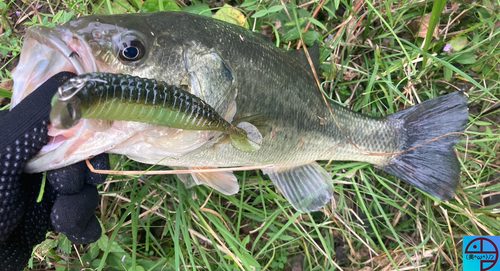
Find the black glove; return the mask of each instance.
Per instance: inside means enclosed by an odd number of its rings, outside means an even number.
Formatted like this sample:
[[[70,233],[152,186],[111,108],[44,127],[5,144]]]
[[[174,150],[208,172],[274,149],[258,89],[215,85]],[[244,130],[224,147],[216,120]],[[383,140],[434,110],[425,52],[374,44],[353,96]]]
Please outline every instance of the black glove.
[[[57,89],[61,85],[76,74],[65,72],[61,72],[48,80],[9,112],[0,112],[0,270],[15,271],[24,269],[30,257],[33,247],[44,240],[47,232],[54,229],[63,233],[73,242],[86,244],[94,242],[101,237],[101,227],[93,212],[98,204],[99,198],[96,186],[105,181],[106,175],[96,174],[89,171],[85,164],[81,162],[65,168],[47,172],[47,179],[42,200],[37,204],[37,199],[41,186],[42,174],[23,174],[24,165],[48,142],[47,127],[51,107],[50,102]],[[90,161],[96,169],[109,169],[109,160],[107,154],[101,154]]]

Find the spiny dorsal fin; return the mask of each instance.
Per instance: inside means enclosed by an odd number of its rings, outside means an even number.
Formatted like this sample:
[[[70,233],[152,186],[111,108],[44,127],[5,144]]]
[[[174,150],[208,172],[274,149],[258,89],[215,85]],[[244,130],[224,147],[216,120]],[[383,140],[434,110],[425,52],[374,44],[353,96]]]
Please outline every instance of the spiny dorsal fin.
[[[313,70],[311,70],[309,62],[306,55],[302,49],[298,50],[287,51],[287,52],[290,56],[298,61],[307,71],[311,72]],[[318,73],[319,69],[319,65],[320,55],[318,42],[316,41],[314,45],[311,47],[307,48],[310,57],[313,63],[316,73]]]
[[[273,43],[271,38],[268,36],[258,32],[253,32],[254,35],[262,39],[267,42],[272,43]]]

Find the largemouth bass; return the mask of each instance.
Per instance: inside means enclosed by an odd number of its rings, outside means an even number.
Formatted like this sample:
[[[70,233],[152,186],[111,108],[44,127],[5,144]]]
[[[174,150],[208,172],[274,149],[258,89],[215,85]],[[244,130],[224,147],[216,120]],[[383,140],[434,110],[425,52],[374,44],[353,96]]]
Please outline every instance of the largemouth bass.
[[[36,172],[65,166],[103,152],[120,153],[140,162],[192,168],[250,166],[267,166],[264,171],[297,211],[306,212],[319,210],[333,195],[332,177],[315,161],[322,160],[347,160],[368,162],[383,170],[440,199],[452,199],[459,180],[460,168],[453,146],[459,143],[459,135],[449,133],[464,132],[468,119],[467,100],[463,93],[458,92],[433,99],[384,118],[375,118],[351,111],[333,102],[324,100],[311,71],[299,53],[283,51],[261,37],[243,28],[213,19],[180,12],[155,13],[84,17],[54,28],[33,27],[28,30],[17,70],[13,74],[15,83],[13,105],[47,78],[63,70],[83,74],[93,72],[121,73],[163,81],[167,84],[182,88],[206,102],[229,123],[249,122],[256,126],[262,136],[262,146],[255,152],[242,152],[229,143],[222,132],[214,131],[192,131],[127,121],[115,121],[111,127],[99,127],[99,123],[83,121],[69,132],[52,127],[49,133],[55,140],[28,164],[27,171]],[[188,185],[204,183],[226,194],[238,192],[237,180],[231,172],[203,173],[180,176]]]

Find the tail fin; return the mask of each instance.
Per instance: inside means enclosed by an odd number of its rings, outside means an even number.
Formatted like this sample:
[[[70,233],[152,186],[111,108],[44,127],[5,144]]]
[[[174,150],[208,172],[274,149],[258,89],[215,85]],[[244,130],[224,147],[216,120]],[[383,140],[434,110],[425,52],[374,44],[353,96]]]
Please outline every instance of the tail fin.
[[[431,195],[443,200],[453,199],[455,189],[458,184],[460,171],[460,165],[453,146],[459,143],[459,135],[449,135],[416,148],[395,157],[386,165],[382,169]],[[418,145],[449,133],[458,132],[464,132],[468,119],[467,99],[462,92],[455,93],[432,99],[388,117],[389,119],[403,121],[403,127],[407,134],[406,142],[403,150],[407,150]]]

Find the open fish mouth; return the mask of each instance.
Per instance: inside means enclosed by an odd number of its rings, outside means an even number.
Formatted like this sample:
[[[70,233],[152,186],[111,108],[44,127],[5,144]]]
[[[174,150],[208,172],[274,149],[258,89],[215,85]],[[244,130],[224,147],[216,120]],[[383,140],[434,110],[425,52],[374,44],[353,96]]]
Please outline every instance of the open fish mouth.
[[[62,71],[67,71],[79,74],[99,71],[87,43],[75,35],[69,30],[65,28],[51,28],[40,26],[28,28],[21,54],[20,61],[16,69],[12,74],[14,81],[13,95],[11,102],[11,107],[15,106],[24,98],[49,78]]]
[[[78,74],[83,74],[99,70],[90,52],[90,48],[86,42],[76,36],[69,30],[63,27],[55,28],[51,28],[40,26],[36,26],[28,29],[24,42],[19,63],[12,75],[14,81],[13,94],[11,100],[11,108],[15,107],[23,99],[36,89],[47,80],[58,73],[66,71]],[[39,154],[42,155],[54,150],[65,142],[81,129],[81,125],[77,128],[65,132],[56,130],[49,125],[49,135],[51,139],[49,144],[43,147]]]
[[[12,75],[14,81],[13,94],[11,100],[11,108],[15,107],[23,99],[54,75],[64,71],[80,74],[95,72],[99,70],[87,43],[68,29],[62,26],[55,28],[36,26],[28,29],[25,38],[18,65]],[[78,146],[93,136],[93,132],[85,129],[82,121],[78,126],[68,130],[59,130],[49,125],[49,131],[50,141],[27,166],[26,171],[37,171],[46,170],[56,166],[60,163],[64,165],[70,164],[82,159],[82,157],[68,160],[64,157],[77,150]]]

